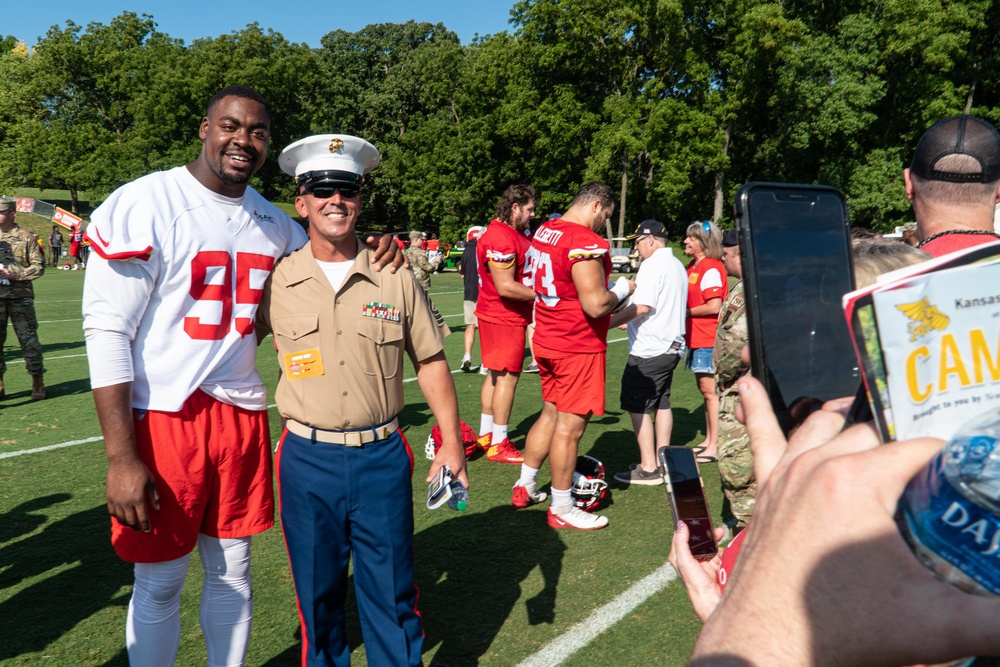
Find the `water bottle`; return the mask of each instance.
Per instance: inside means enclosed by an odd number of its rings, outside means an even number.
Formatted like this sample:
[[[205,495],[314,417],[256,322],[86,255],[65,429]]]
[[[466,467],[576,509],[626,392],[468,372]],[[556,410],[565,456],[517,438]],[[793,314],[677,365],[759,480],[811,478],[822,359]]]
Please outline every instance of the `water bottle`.
[[[454,480],[450,485],[451,491],[451,496],[446,503],[451,510],[464,511],[468,508],[468,491],[458,480]]]
[[[982,595],[1000,595],[1000,445],[1000,410],[992,410],[969,422],[953,438],[908,484],[897,508],[897,522],[902,533],[918,558],[938,578],[967,592]]]

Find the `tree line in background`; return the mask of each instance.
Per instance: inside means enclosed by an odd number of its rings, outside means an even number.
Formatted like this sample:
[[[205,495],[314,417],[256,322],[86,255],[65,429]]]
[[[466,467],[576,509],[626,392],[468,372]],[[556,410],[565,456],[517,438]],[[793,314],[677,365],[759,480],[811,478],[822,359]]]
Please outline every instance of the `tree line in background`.
[[[281,34],[252,23],[240,32],[185,43],[157,31],[154,17],[125,12],[107,24],[53,26],[30,51],[12,37],[0,38],[0,185],[64,189],[99,196],[140,175],[192,161],[200,148],[196,133],[208,99],[218,89],[233,82],[254,85],[270,102],[273,117],[271,157],[252,184],[268,197],[290,201],[294,188],[274,159],[283,146],[312,133],[352,133],[372,141],[384,155],[367,194],[361,225],[367,229],[438,231],[443,240],[456,241],[468,226],[487,222],[502,191],[513,182],[531,182],[541,194],[540,214],[564,210],[576,189],[588,180],[602,180],[620,194],[619,209],[607,232],[620,237],[640,220],[655,216],[680,234],[690,220],[730,217],[734,190],[749,180],[829,183],[846,192],[854,224],[885,231],[909,218],[900,175],[922,131],[935,121],[962,111],[1000,121],[1000,8],[991,0],[784,0],[522,0],[511,8],[512,29],[464,44],[441,23],[372,24],[355,33],[332,29],[317,48],[287,42]]]

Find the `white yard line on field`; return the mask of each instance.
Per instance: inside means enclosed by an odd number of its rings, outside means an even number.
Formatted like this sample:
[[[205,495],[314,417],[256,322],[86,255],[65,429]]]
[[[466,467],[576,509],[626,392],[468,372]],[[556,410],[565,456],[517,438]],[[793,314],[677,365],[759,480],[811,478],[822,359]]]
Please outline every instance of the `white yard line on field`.
[[[71,358],[85,357],[88,355],[84,354],[65,355],[55,356],[51,356],[45,355],[44,359],[46,362],[56,360]],[[24,363],[24,359],[16,359],[7,362],[7,365],[20,364]]]
[[[82,322],[82,318],[77,318],[73,319],[56,320],[44,321],[38,321],[38,324],[52,324],[56,323],[77,322]],[[13,327],[13,320],[8,320],[8,327]]]
[[[518,667],[555,667],[561,664],[574,653],[586,646],[605,630],[609,629],[653,595],[663,589],[672,581],[676,579],[676,573],[669,563],[664,563],[661,567],[641,580],[609,602],[596,610],[588,617],[548,644],[536,653],[519,663]]]
[[[4,459],[29,454],[39,453],[77,445],[103,441],[103,437],[92,437],[89,438],[36,448],[10,452],[0,453],[0,459]]]

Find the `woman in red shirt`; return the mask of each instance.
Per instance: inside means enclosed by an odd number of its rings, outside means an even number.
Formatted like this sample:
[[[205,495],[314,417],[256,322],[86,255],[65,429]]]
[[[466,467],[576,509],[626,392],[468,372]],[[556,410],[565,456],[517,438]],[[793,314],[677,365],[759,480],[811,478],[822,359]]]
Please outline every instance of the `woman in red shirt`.
[[[695,373],[699,389],[705,399],[706,425],[706,437],[699,447],[699,463],[716,462],[717,444],[718,399],[715,393],[714,367],[712,358],[719,312],[728,291],[727,273],[722,262],[721,232],[716,224],[706,221],[689,224],[684,242],[684,253],[693,258],[687,268],[688,288],[686,331],[686,340],[688,351],[687,365]]]

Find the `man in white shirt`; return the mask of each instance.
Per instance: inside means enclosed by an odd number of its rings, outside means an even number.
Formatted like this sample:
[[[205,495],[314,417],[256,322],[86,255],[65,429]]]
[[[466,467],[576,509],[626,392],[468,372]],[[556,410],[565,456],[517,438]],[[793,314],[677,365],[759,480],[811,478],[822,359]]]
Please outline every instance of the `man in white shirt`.
[[[611,327],[627,323],[630,353],[622,378],[621,389],[621,407],[630,413],[640,452],[640,463],[614,475],[615,479],[628,484],[655,485],[662,483],[655,452],[657,448],[669,445],[673,422],[670,406],[670,390],[674,370],[684,355],[685,314],[687,293],[687,278],[684,266],[666,245],[667,233],[663,223],[651,219],[643,222],[628,239],[633,241],[642,261],[635,281],[636,287],[628,306],[612,316]]]

